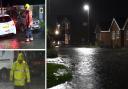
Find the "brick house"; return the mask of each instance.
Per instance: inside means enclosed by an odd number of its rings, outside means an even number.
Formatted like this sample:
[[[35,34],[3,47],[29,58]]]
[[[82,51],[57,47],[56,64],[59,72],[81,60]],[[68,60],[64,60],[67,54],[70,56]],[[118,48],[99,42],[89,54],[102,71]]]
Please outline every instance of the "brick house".
[[[128,17],[125,23],[123,28],[124,32],[124,40],[123,38],[124,42],[124,47],[128,47]]]
[[[115,19],[114,17],[112,21],[110,25],[110,21],[106,26],[100,26],[98,27],[97,25],[96,29],[95,34],[96,32],[96,40],[100,43],[98,44],[102,47],[109,47],[116,48],[121,47],[121,30]]]
[[[115,19],[114,18],[112,22],[109,30],[111,35],[111,44],[112,48],[116,48],[121,47],[121,30]]]

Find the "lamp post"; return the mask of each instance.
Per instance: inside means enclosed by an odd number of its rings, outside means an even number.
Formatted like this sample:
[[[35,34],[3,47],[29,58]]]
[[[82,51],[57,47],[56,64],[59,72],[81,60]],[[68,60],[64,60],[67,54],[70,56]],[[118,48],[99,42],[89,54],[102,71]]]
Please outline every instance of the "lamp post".
[[[88,4],[85,4],[83,7],[84,11],[87,11],[88,17],[88,45],[89,43],[89,38],[90,40],[89,35],[89,12],[90,8]]]

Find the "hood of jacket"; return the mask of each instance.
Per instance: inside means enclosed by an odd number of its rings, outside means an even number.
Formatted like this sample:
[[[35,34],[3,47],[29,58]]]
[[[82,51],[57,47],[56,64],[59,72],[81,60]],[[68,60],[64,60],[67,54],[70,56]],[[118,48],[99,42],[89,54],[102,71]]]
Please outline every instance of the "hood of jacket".
[[[19,53],[18,56],[17,61],[21,60],[24,61],[25,61],[23,53]]]

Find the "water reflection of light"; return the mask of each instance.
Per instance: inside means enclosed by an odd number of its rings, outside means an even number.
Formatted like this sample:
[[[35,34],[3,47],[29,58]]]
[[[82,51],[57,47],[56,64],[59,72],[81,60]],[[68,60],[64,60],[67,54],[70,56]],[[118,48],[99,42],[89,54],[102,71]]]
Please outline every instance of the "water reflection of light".
[[[11,40],[7,41],[9,40],[1,41],[0,46],[0,48],[4,49],[2,48],[4,48],[8,49],[6,48],[11,49],[15,49],[19,48],[19,43],[17,39],[12,39],[14,40]]]
[[[15,39],[11,41],[10,44],[11,47],[9,48],[17,49],[15,48],[19,48],[19,44],[17,40]]]
[[[91,48],[77,48],[75,49],[78,53],[85,54],[93,54],[95,51],[95,49]]]
[[[95,61],[93,53],[94,54],[95,53],[95,49],[91,48],[76,48],[75,51],[78,55],[77,59],[78,57],[78,64],[76,65],[77,69],[76,71],[78,76],[79,82],[81,82],[82,87],[80,86],[78,86],[82,88],[81,89],[83,88],[90,89],[94,88],[95,84],[94,86],[94,73],[95,75],[94,68],[94,61]]]
[[[69,49],[66,55],[70,56],[72,58],[69,58],[70,62],[70,65],[73,70],[72,69],[73,77],[73,78],[71,82],[61,84],[54,87],[48,89],[95,89],[97,81],[95,79],[95,68],[94,66],[95,62],[95,58],[94,56],[97,52],[96,53],[97,49],[93,48],[76,48],[70,51],[73,53],[71,53],[70,54]]]
[[[79,64],[77,65],[78,69],[78,72],[83,75],[88,75],[93,73],[93,66],[92,66],[94,62],[92,54],[93,55],[95,51],[95,49],[89,48],[78,48],[74,50],[78,53],[79,57],[78,56],[79,60]]]

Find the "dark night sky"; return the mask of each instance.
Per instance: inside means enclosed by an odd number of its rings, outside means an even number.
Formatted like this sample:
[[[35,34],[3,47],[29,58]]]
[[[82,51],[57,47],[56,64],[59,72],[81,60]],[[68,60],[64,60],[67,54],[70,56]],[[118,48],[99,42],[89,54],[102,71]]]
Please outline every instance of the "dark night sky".
[[[76,37],[75,40],[76,42],[80,41],[81,38],[86,36],[85,35],[84,32],[88,31],[86,30],[87,28],[82,25],[85,22],[87,22],[87,13],[83,11],[83,10],[82,6],[89,1],[90,5],[90,35],[93,40],[93,35],[94,29],[96,24],[107,21],[108,20],[112,20],[113,17],[117,17],[116,18],[120,17],[124,17],[128,16],[128,1],[126,0],[88,0],[88,1],[86,0],[48,0],[48,16],[47,14],[48,20],[48,28],[55,26],[56,22],[57,22],[61,21],[60,17],[68,17],[69,21],[70,20],[72,32],[71,30],[71,34],[73,38]]]

